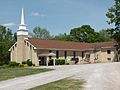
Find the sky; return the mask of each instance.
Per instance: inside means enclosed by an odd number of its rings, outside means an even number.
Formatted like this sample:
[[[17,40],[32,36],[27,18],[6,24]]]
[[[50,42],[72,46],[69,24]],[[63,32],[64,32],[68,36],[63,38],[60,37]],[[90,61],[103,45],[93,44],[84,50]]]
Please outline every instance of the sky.
[[[16,32],[20,23],[21,11],[22,8],[24,8],[25,16],[25,22],[30,33],[31,31],[32,33],[33,28],[37,26],[40,26],[41,28],[45,28],[53,35],[57,35],[61,33],[69,33],[72,28],[81,27],[79,26],[85,25],[89,25],[97,31],[101,30],[102,29],[111,28],[114,26],[112,25],[108,25],[108,23],[106,21],[108,20],[106,16],[106,12],[108,11],[108,8],[114,5],[114,0],[0,0],[0,25],[3,25],[9,28],[15,32]]]

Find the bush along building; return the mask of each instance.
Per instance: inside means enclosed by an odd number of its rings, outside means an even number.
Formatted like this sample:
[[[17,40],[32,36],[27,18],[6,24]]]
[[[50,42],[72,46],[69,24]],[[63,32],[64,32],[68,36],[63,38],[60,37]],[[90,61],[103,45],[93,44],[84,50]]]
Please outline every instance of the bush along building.
[[[17,40],[15,44],[9,49],[11,58],[11,61],[16,61],[14,62],[22,63],[23,61],[27,61],[28,59],[32,61],[32,63],[36,66],[46,65],[47,67],[50,63],[50,65],[61,64],[59,65],[67,63],[72,64],[88,63],[105,62],[113,62],[117,59],[115,59],[116,55],[116,50],[115,45],[117,45],[118,44],[114,41],[105,42],[95,43],[88,43],[72,42],[64,41],[54,40],[50,40],[34,38],[29,38],[28,35],[28,31],[26,27],[26,25],[24,21],[24,11],[22,8],[21,22],[17,31]]]

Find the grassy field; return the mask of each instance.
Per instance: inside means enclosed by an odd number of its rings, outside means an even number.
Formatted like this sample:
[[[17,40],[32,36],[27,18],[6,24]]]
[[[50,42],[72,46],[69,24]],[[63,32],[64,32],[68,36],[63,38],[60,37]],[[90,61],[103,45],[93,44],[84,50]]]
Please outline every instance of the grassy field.
[[[10,68],[0,69],[0,81],[3,80],[5,80],[17,77],[29,75],[34,74],[40,73],[52,70],[53,69],[41,68],[43,69],[37,68],[23,68],[18,67],[14,68]]]
[[[82,90],[83,88],[83,84],[84,86],[85,81],[81,80],[71,79],[65,78],[67,79],[64,79],[50,83],[43,85],[30,89],[28,90]]]

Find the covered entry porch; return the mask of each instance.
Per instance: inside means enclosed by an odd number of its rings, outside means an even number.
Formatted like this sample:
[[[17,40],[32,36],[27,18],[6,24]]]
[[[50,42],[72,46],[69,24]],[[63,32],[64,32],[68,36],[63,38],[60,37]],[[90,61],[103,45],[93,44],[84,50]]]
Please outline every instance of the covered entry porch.
[[[39,66],[48,66],[49,64],[48,65],[49,61],[49,57],[56,57],[56,54],[52,52],[50,53],[44,53],[38,54]],[[55,58],[53,58],[53,64],[55,67]]]

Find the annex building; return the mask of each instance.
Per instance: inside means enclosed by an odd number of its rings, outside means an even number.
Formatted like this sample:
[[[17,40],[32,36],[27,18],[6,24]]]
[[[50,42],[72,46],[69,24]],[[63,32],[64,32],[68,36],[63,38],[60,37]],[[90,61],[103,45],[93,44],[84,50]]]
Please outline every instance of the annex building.
[[[112,41],[106,42],[92,43],[88,43],[72,42],[68,41],[50,40],[34,38],[29,38],[28,35],[28,31],[24,22],[24,12],[22,8],[21,22],[17,31],[17,40],[15,44],[9,49],[11,58],[11,61],[15,61],[20,63],[29,59],[32,60],[33,64],[35,64],[35,66],[45,65],[47,66],[49,62],[50,59],[65,59],[67,62],[72,63],[70,62],[75,62],[75,64],[84,63],[89,63],[102,62],[113,62],[116,54],[115,55],[116,51],[115,47],[116,43],[117,42]]]

